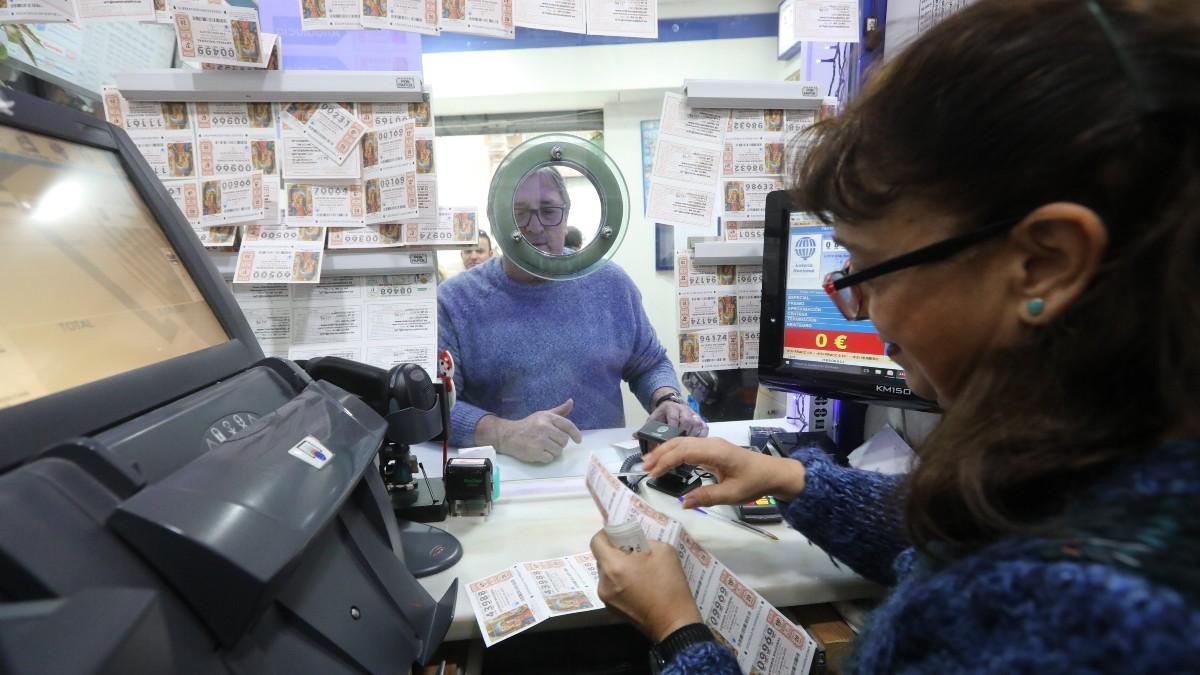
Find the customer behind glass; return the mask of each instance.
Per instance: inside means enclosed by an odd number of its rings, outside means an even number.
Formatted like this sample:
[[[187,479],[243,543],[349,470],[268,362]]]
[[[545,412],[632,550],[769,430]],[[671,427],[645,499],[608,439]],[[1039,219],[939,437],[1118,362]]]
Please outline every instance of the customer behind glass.
[[[817,449],[777,459],[709,439],[671,441],[649,455],[645,467],[655,476],[681,463],[699,464],[721,480],[688,495],[686,505],[736,504],[765,493],[778,497],[793,528],[863,575],[896,588],[873,614],[843,673],[1200,673],[1200,215],[1200,2],[1182,0],[980,0],[928,31],[880,71],[841,116],[821,125],[797,178],[796,204],[829,219],[850,256],[846,271],[830,275],[832,299],[847,320],[871,319],[916,393],[938,400],[946,416],[918,452],[919,463],[905,479],[838,466]],[[599,533],[594,539],[602,601],[639,625],[665,652],[668,673],[740,673],[734,654],[708,637],[674,549],[657,543],[649,555],[625,555]]]
[[[566,227],[566,233],[564,241],[565,248],[576,251],[581,250],[583,241],[582,231],[578,228],[573,226]]]
[[[478,242],[474,247],[466,249],[460,251],[462,262],[465,269],[471,269],[481,264],[493,256],[493,249],[491,240],[489,236],[486,232],[480,231],[478,234]]]
[[[581,442],[580,429],[623,428],[625,421],[620,384],[624,380],[653,419],[686,429],[690,435],[707,435],[703,420],[680,401],[677,376],[643,309],[640,294],[628,275],[613,262],[581,279],[549,282],[528,274],[503,256],[480,264],[475,271],[452,278],[439,289],[439,345],[454,354],[458,401],[451,413],[450,443],[458,446],[493,445],[500,452],[530,462],[546,463],[560,456],[569,441]],[[518,185],[514,202],[514,217],[526,241],[548,255],[563,255],[570,200],[563,178],[554,167],[544,167],[531,173]]]

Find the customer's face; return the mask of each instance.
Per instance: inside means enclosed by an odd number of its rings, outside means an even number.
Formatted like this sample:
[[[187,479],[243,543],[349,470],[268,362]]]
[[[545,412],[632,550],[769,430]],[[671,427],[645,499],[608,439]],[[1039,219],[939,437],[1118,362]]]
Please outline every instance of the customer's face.
[[[461,255],[463,264],[466,269],[470,269],[488,260],[492,255],[490,239],[481,236],[477,245],[473,248],[461,250]]]
[[[556,182],[542,170],[526,177],[518,186],[514,202],[514,214],[521,232],[530,243],[537,248],[553,255],[561,255],[564,250],[567,219],[567,211],[564,199]]]

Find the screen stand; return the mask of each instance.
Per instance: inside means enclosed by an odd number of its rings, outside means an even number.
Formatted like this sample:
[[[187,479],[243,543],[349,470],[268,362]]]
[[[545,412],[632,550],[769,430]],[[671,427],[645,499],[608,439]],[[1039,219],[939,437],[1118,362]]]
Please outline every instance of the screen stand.
[[[399,537],[403,551],[406,566],[415,578],[421,578],[432,575],[450,568],[461,559],[463,552],[462,546],[458,539],[446,531],[429,525],[402,520],[398,520]]]
[[[659,477],[649,479],[646,484],[651,488],[677,498],[682,496],[702,485],[702,479],[694,473],[695,466],[687,465],[682,465]]]

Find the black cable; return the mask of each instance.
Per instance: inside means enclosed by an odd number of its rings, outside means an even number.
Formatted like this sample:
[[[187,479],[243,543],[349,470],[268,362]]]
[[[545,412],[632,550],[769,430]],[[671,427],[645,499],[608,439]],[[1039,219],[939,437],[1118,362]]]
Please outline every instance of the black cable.
[[[432,504],[438,504],[438,501],[432,493],[431,484],[423,465],[424,463],[418,462],[418,466],[426,482],[427,490],[430,494]]]
[[[619,473],[628,473],[632,471],[633,467],[641,463],[643,458],[642,454],[639,452],[627,456],[623,461]],[[645,476],[632,477],[626,476],[622,476],[618,479],[632,490],[637,493],[637,487],[640,482]]]

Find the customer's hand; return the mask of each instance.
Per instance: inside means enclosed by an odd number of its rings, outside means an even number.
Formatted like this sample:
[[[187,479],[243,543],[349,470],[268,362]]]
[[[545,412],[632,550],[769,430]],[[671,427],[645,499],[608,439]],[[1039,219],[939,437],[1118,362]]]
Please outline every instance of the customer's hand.
[[[704,437],[708,435],[708,426],[700,416],[684,404],[668,400],[660,404],[651,414],[649,419],[663,423],[673,427],[684,429],[689,437]]]
[[[591,549],[596,559],[599,575],[598,596],[608,607],[631,620],[639,630],[655,643],[659,642],[681,627],[701,621],[701,616],[687,582],[675,549],[658,541],[650,541],[651,553],[626,553],[613,545],[602,529],[591,539]]]
[[[481,436],[500,453],[512,456],[522,461],[534,463],[548,463],[561,455],[568,442],[582,443],[582,436],[575,424],[565,417],[573,409],[573,400],[570,399],[550,410],[539,411],[519,420],[507,420],[491,415],[480,420],[481,429],[477,427],[477,437]]]
[[[804,489],[805,472],[803,464],[793,459],[774,457],[742,448],[722,439],[677,438],[661,445],[643,459],[643,467],[651,476],[658,477],[680,464],[694,464],[713,474],[720,482],[698,488],[686,494],[683,504],[685,508],[723,504],[740,504],[764,495],[771,495],[785,501],[793,499]]]

